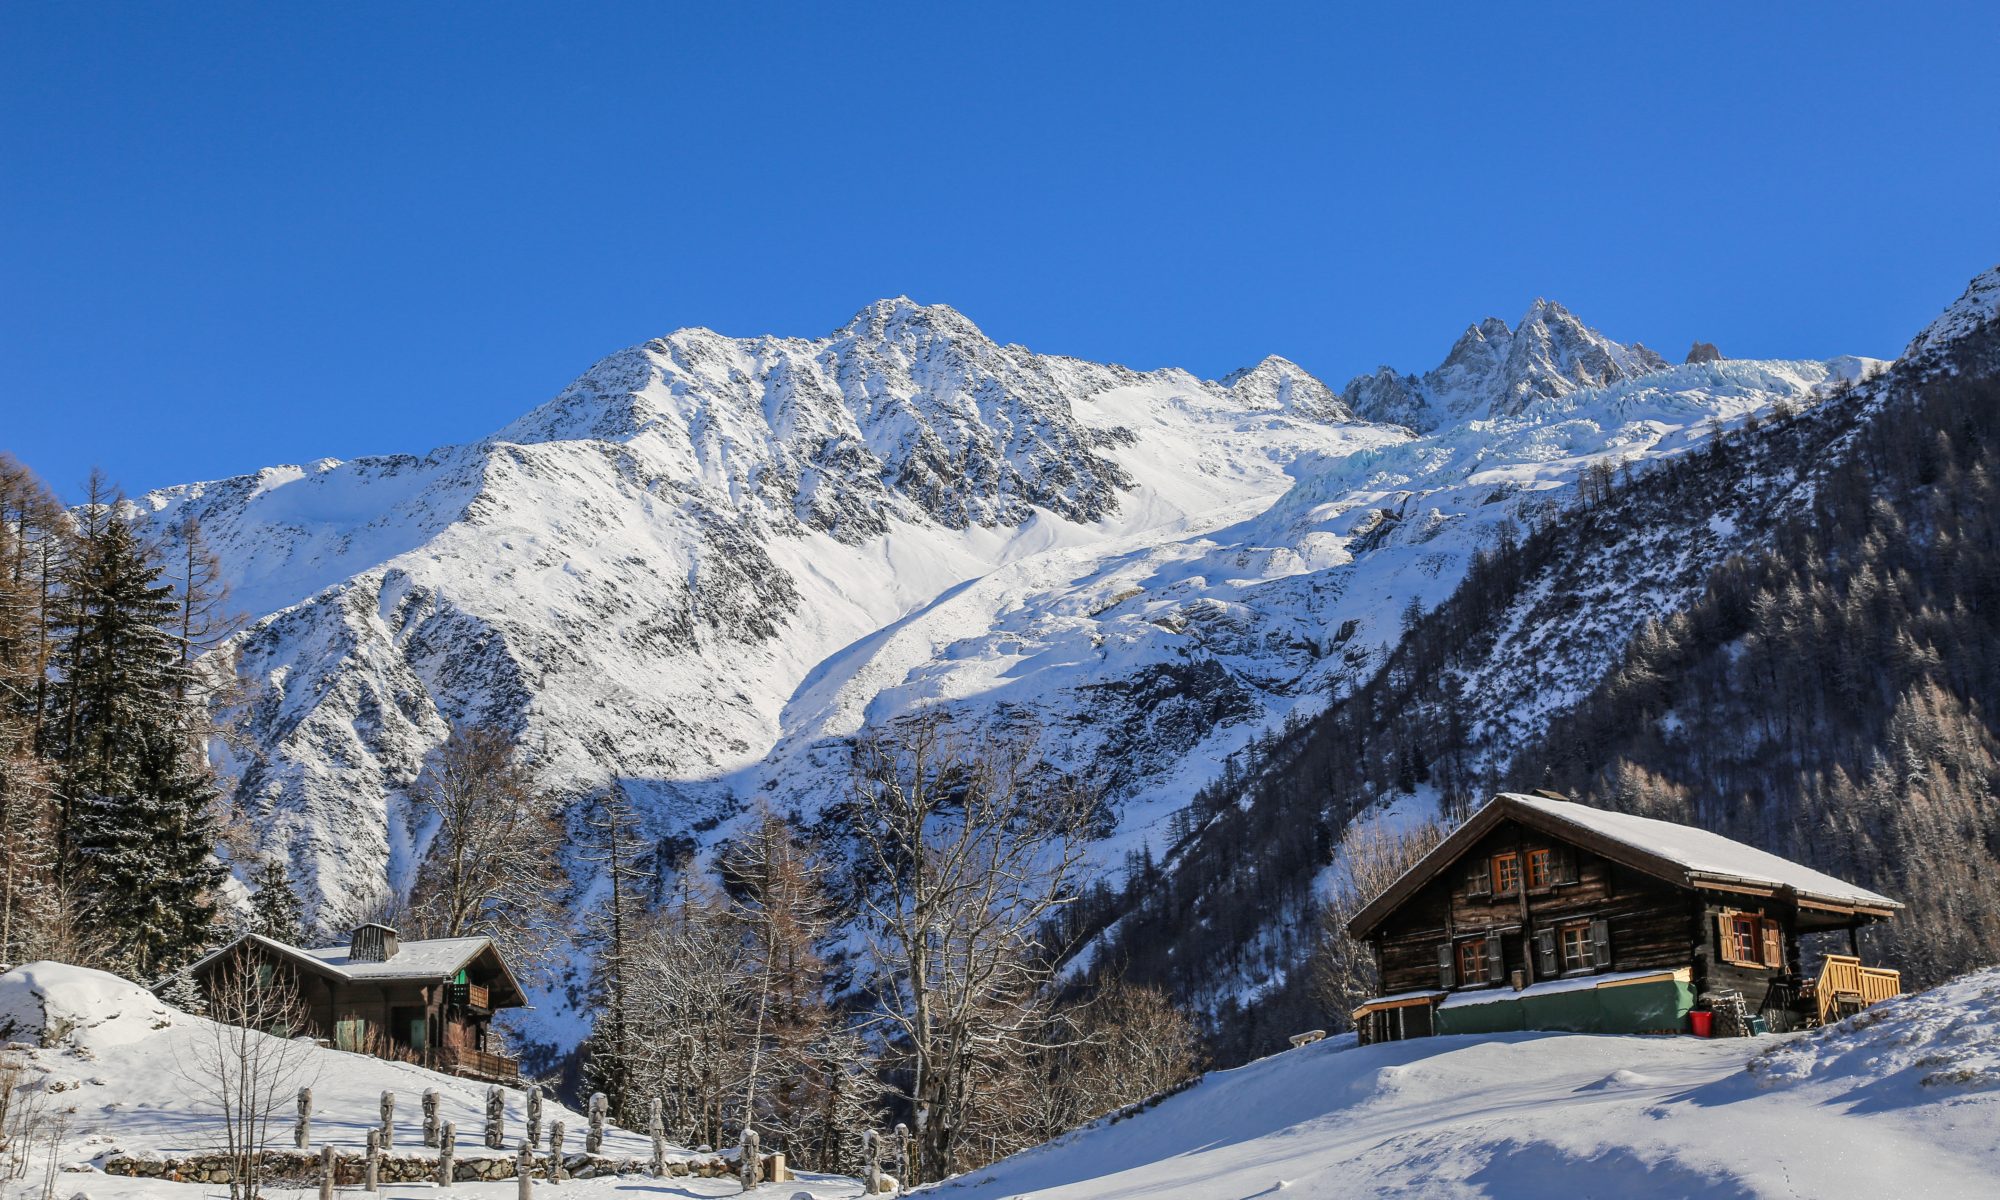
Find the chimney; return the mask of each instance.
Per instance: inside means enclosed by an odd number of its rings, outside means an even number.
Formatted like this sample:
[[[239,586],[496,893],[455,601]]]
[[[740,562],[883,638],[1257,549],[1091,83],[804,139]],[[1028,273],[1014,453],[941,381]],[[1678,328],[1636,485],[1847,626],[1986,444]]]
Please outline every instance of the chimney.
[[[394,957],[398,950],[398,935],[396,930],[383,924],[371,922],[359,925],[352,932],[348,957],[350,962],[384,962]]]

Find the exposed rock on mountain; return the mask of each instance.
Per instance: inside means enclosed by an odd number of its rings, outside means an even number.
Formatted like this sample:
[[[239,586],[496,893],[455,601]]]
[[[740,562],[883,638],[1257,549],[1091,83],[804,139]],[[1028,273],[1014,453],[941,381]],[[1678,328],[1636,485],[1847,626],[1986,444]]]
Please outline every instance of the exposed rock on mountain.
[[[1400,375],[1388,366],[1349,382],[1341,397],[1363,419],[1401,424],[1424,433],[1451,421],[1516,414],[1536,398],[1555,399],[1582,388],[1602,386],[1662,369],[1665,361],[1641,344],[1623,346],[1586,327],[1560,304],[1538,298],[1512,330],[1500,319],[1490,317],[1466,330],[1440,365],[1422,376]]]

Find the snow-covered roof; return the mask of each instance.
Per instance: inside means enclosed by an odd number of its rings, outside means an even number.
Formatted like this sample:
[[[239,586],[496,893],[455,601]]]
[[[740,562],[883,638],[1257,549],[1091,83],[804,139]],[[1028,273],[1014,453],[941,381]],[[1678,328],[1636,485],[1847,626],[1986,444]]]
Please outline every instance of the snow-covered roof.
[[[338,977],[358,981],[436,981],[452,975],[491,949],[504,976],[523,1001],[526,996],[490,938],[484,936],[400,941],[396,953],[385,960],[352,960],[350,944],[313,949],[300,948],[257,934],[242,934],[190,965],[188,970],[195,971],[242,943],[249,942]]]
[[[351,945],[343,945],[299,951],[353,979],[436,978],[452,974],[469,963],[492,942],[488,937],[471,937],[401,941],[394,955],[383,961],[366,960],[355,962],[349,956]]]
[[[1501,820],[1510,818],[1559,838],[1577,843],[1631,867],[1684,887],[1755,888],[1782,894],[1794,902],[1880,916],[1903,906],[1891,898],[1721,835],[1690,826],[1606,810],[1538,795],[1504,793],[1497,795],[1368,904],[1349,923],[1350,932],[1359,938],[1371,932],[1387,915],[1454,862]]]
[[[1510,793],[1505,797],[1559,821],[1675,862],[1699,879],[1786,888],[1807,897],[1868,906],[1901,907],[1899,903],[1885,896],[1735,840],[1695,827],[1601,809],[1540,796]]]

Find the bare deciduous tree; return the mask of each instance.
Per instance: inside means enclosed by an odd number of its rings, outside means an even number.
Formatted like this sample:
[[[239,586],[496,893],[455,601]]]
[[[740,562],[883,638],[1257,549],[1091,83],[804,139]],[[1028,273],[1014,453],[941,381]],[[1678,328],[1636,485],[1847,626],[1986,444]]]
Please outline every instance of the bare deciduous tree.
[[[533,970],[547,967],[557,933],[559,880],[552,848],[562,843],[552,804],[536,790],[531,772],[511,735],[484,727],[455,730],[427,767],[413,797],[437,822],[413,886],[409,912],[420,937],[491,936],[511,961]]]
[[[1310,964],[1312,994],[1337,1029],[1351,1026],[1351,1009],[1376,994],[1379,983],[1378,967],[1368,946],[1348,935],[1347,924],[1358,912],[1442,840],[1448,830],[1433,821],[1397,830],[1378,821],[1352,827],[1343,843],[1340,861],[1345,868],[1320,911],[1318,938]]]
[[[915,1122],[913,1181],[940,1177],[957,1167],[978,1126],[1011,1094],[1047,1040],[1047,985],[1053,972],[1043,930],[1075,896],[1094,799],[1074,781],[1041,769],[1023,740],[978,748],[931,713],[860,747],[851,813],[871,878],[863,901],[880,1015],[906,1065]]]
[[[306,1026],[308,1015],[293,975],[238,948],[212,970],[207,981],[209,1020],[201,1025],[201,1035],[187,1044],[178,1065],[196,1100],[214,1109],[221,1119],[220,1142],[231,1165],[230,1200],[255,1200],[261,1193],[272,1125],[290,1111],[299,1089],[314,1082],[314,1047],[292,1035]]]

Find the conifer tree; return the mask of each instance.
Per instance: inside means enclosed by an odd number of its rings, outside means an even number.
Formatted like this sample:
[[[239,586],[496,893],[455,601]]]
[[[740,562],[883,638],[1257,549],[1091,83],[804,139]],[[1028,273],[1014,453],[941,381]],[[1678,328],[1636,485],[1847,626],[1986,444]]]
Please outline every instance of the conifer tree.
[[[303,937],[303,911],[282,860],[274,855],[266,859],[254,878],[256,889],[251,898],[252,918],[251,930],[259,935],[292,945],[298,945]]]
[[[65,848],[76,859],[90,911],[111,934],[117,965],[145,977],[189,957],[207,941],[221,869],[211,856],[215,839],[214,786],[197,739],[207,725],[184,701],[186,664],[172,629],[179,612],[173,588],[125,518],[92,508],[66,589],[70,596],[57,667],[64,716],[58,786],[67,814]]]

